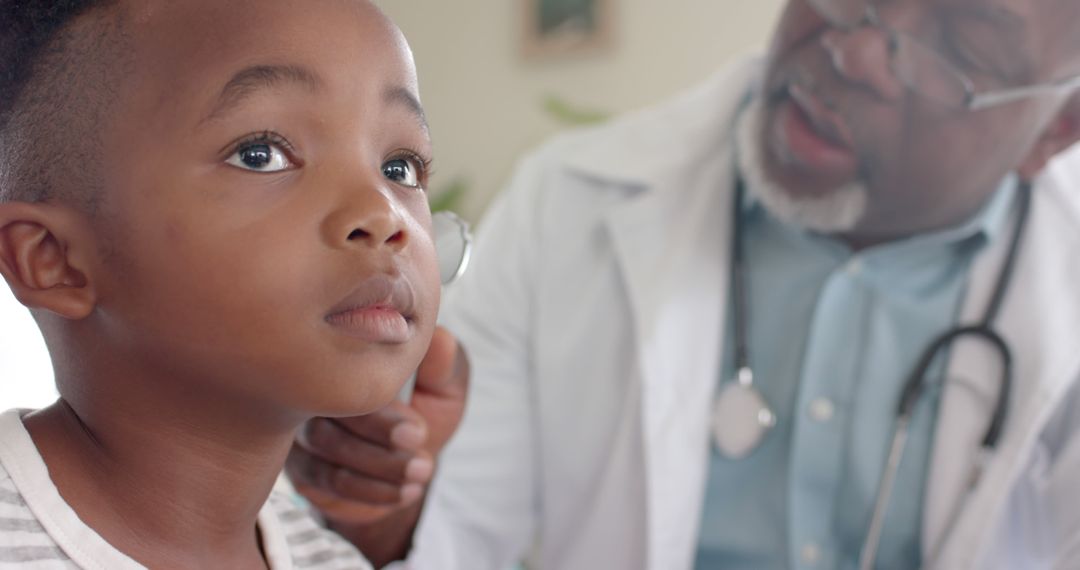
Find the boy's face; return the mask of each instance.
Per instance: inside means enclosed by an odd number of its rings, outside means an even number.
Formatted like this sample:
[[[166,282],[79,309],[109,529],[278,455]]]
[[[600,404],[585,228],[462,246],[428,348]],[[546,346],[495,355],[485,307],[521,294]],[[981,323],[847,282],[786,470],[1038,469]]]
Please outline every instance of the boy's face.
[[[399,33],[367,3],[350,0],[137,1],[128,2],[127,31],[135,55],[122,85],[120,110],[100,135],[105,187],[97,229],[106,236],[95,315],[110,343],[165,380],[189,383],[185,388],[316,414],[355,414],[386,404],[419,362],[433,333],[439,297],[439,283],[425,185],[430,141],[418,102],[416,77],[410,51]]]

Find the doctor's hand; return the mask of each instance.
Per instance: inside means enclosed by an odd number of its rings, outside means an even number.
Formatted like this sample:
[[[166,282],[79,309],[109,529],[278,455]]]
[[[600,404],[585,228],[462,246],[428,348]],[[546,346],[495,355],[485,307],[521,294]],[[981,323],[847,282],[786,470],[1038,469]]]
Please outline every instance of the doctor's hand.
[[[323,514],[330,526],[355,542],[368,542],[356,534],[366,534],[364,527],[372,524],[403,528],[388,528],[378,532],[382,542],[406,530],[410,538],[420,511],[420,503],[434,472],[435,460],[460,423],[464,409],[469,375],[469,366],[464,352],[450,333],[441,327],[436,330],[428,351],[418,368],[414,392],[408,405],[398,400],[370,415],[335,419],[315,418],[302,427],[292,448],[286,466],[286,472],[298,492],[306,498]]]

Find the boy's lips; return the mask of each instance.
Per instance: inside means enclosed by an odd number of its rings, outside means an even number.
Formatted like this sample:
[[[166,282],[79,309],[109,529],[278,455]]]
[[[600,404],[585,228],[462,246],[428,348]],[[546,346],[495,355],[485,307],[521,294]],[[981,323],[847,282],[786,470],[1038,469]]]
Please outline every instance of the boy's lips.
[[[401,276],[394,277],[384,274],[379,274],[365,280],[344,299],[330,310],[324,318],[327,323],[348,335],[370,342],[396,344],[407,342],[411,337],[410,324],[413,319],[414,303],[414,294],[410,283]]]
[[[803,166],[824,174],[849,175],[854,173],[857,163],[852,137],[845,121],[837,114],[829,109],[818,99],[797,85],[793,84],[787,88],[788,97],[779,104],[773,128],[774,141],[781,145],[782,154]]]

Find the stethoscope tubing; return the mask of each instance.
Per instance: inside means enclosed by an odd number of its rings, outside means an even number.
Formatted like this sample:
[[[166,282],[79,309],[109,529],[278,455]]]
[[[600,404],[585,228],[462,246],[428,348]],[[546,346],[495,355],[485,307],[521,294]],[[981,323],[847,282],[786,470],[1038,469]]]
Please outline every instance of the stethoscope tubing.
[[[937,336],[926,348],[905,384],[897,409],[893,438],[888,458],[880,481],[868,531],[859,558],[859,570],[871,570],[875,562],[893,489],[903,456],[911,419],[925,386],[928,373],[936,357],[959,339],[967,337],[979,339],[991,345],[1000,357],[1002,368],[998,393],[989,424],[981,442],[981,456],[985,457],[995,449],[1006,422],[1013,383],[1013,356],[1008,343],[993,327],[1011,283],[1029,217],[1032,191],[1029,181],[1021,181],[1019,188],[1019,212],[1008,250],[989,303],[980,322],[951,328]],[[974,486],[978,478],[978,470],[969,485]]]
[[[1000,356],[1002,368],[999,390],[989,425],[981,442],[982,456],[992,452],[1001,436],[1007,417],[1013,382],[1013,356],[1007,342],[993,327],[1012,281],[1030,213],[1032,190],[1030,181],[1022,180],[1019,184],[1019,211],[1004,262],[999,272],[991,298],[981,320],[974,324],[952,327],[934,338],[926,348],[905,382],[897,408],[894,429],[889,452],[876,495],[869,528],[859,558],[859,570],[870,570],[875,562],[895,482],[904,453],[910,422],[927,382],[927,376],[937,356],[962,338],[980,339],[992,346]],[[741,208],[744,188],[741,178],[737,181],[732,217],[732,286],[736,368],[752,378],[748,330],[749,294],[746,286],[742,215]]]

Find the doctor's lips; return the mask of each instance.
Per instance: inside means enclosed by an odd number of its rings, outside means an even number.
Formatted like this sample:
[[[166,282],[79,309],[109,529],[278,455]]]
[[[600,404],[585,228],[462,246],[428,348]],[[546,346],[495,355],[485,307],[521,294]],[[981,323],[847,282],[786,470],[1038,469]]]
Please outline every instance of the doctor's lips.
[[[779,150],[781,155],[811,169],[839,174],[849,174],[855,171],[857,164],[853,141],[849,128],[841,116],[830,109],[819,99],[798,84],[792,83],[787,86],[786,96],[778,105],[773,126],[775,140],[783,147]]]
[[[389,344],[403,344],[413,337],[410,330],[414,315],[414,292],[409,282],[404,277],[381,274],[366,279],[351,293],[328,312],[324,319],[327,323],[345,334],[367,342]]]

